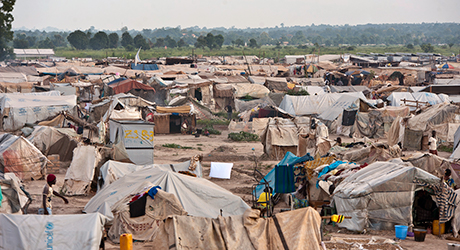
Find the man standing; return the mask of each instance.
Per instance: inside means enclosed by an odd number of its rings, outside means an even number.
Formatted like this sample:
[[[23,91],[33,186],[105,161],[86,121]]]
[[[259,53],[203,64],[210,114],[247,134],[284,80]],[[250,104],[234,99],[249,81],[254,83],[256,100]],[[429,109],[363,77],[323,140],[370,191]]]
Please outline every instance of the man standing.
[[[436,131],[432,131],[432,137],[429,138],[428,143],[429,149],[429,153],[436,155],[438,155],[437,150],[437,144],[436,135]]]
[[[232,118],[232,107],[229,103],[225,108],[225,109],[227,112],[228,116],[228,120],[231,120]]]
[[[52,185],[56,184],[56,176],[53,174],[49,174],[47,177],[47,184],[45,184],[43,191],[43,201],[42,208],[40,208],[38,212],[39,214],[52,215],[52,211],[51,198],[53,194],[63,199],[66,205],[67,203],[68,205],[68,200],[57,192],[53,190]]]

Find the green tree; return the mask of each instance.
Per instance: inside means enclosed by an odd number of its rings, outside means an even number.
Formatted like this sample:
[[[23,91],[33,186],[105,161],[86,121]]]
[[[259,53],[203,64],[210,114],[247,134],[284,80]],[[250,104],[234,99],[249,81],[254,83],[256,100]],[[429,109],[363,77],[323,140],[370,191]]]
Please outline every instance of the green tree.
[[[37,47],[40,48],[54,48],[55,46],[52,42],[50,38],[48,37],[45,38],[45,39],[38,42]]]
[[[135,47],[138,48],[142,47],[145,51],[146,50],[150,49],[150,47],[146,40],[141,34],[138,34],[134,37],[133,42]]]
[[[173,48],[177,47],[177,42],[172,38],[168,35],[167,37],[166,35],[165,41],[165,45],[169,48]]]
[[[252,37],[249,41],[249,47],[253,48],[257,48],[258,46],[257,41],[253,38]]]
[[[421,44],[420,46],[422,50],[426,53],[429,53],[434,52],[434,47],[429,43],[423,43],[425,44]]]
[[[118,47],[119,37],[117,33],[111,33],[108,35],[109,43],[109,48],[116,48]]]
[[[236,39],[233,43],[234,45],[239,46],[244,46],[245,44],[245,42],[240,38]]]
[[[64,37],[59,34],[54,34],[54,35],[51,40],[51,42],[55,45],[53,46],[60,47],[65,47],[67,45]]]
[[[83,50],[87,48],[89,43],[89,40],[86,34],[83,32],[79,30],[73,31],[75,32],[70,33],[67,39],[70,44],[78,50]]]
[[[180,47],[186,47],[187,45],[183,39],[181,39],[177,42],[177,46]]]
[[[129,45],[134,45],[134,42],[132,37],[126,30],[122,35],[121,41],[121,45],[124,47],[127,47]]]
[[[102,31],[99,31],[90,39],[89,44],[91,48],[95,50],[99,50],[104,49],[109,47],[109,41],[108,37],[106,33]]]
[[[200,36],[197,39],[196,44],[195,42],[195,47],[198,48],[205,48],[207,45],[207,40],[204,38],[206,37]]]
[[[410,50],[413,50],[414,49],[414,45],[410,43],[406,45],[406,48]]]
[[[15,55],[14,56],[13,48],[9,47],[8,44],[13,38],[13,32],[11,31],[12,27],[12,22],[14,21],[14,17],[11,13],[14,8],[15,0],[2,0],[0,8],[0,62],[9,59],[14,59]]]
[[[157,38],[155,43],[154,46],[155,47],[164,47],[165,45],[165,43],[164,38]]]
[[[219,48],[221,48],[223,44],[225,39],[224,39],[223,35],[220,34],[214,37],[216,46]]]
[[[207,47],[212,50],[212,49],[216,47],[215,40],[215,38],[213,34],[212,33],[208,33],[205,38],[206,44]]]
[[[17,38],[13,39],[13,46],[14,48],[23,49],[29,48],[29,43],[27,39],[26,39]]]

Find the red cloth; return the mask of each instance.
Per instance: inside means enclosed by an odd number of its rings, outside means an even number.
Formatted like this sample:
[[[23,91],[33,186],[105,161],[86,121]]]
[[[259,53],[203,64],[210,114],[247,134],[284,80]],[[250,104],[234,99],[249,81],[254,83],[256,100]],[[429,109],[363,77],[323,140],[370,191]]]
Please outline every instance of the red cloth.
[[[125,80],[120,82],[109,85],[109,87],[110,87],[114,90],[115,94],[124,93],[126,93],[133,89],[151,90],[155,91],[155,89],[154,88],[139,82],[135,80],[129,79]]]

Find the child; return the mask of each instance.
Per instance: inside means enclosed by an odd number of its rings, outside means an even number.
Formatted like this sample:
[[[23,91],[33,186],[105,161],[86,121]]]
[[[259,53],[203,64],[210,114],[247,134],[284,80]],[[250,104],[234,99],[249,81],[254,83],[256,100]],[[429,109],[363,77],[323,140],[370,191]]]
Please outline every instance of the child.
[[[444,182],[450,187],[453,189],[456,189],[456,185],[453,179],[452,177],[451,179],[451,174],[452,174],[450,169],[446,169],[445,172],[444,178]]]
[[[432,131],[432,137],[430,137],[428,142],[429,148],[429,153],[436,155],[438,155],[437,150],[437,144],[436,135],[436,131]]]
[[[47,184],[45,184],[43,191],[43,199],[42,208],[40,208],[38,212],[39,214],[52,215],[52,211],[51,198],[53,194],[63,199],[66,205],[67,203],[68,205],[68,200],[57,192],[53,190],[52,185],[56,184],[56,176],[53,174],[49,174],[47,177]]]

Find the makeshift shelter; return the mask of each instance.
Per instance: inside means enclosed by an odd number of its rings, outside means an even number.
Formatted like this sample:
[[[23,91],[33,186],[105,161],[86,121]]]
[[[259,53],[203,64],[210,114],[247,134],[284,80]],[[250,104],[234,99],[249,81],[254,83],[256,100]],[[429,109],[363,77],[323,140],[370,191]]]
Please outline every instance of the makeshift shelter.
[[[334,121],[338,116],[344,112],[344,110],[350,111],[354,111],[365,112],[374,106],[370,104],[365,97],[361,91],[352,95],[348,94],[344,94],[339,98],[337,100],[334,104],[319,116],[319,118],[328,121]],[[351,123],[351,125],[354,124],[354,119]]]
[[[266,78],[264,85],[266,87],[271,91],[275,92],[276,91],[280,92],[284,92],[288,90],[288,87],[286,78],[282,78],[268,77],[270,78]]]
[[[293,116],[299,116],[316,114],[319,115],[329,109],[341,96],[340,94],[333,94],[327,93],[322,95],[315,95],[299,96],[285,95],[280,105],[279,104],[280,109],[284,110],[288,113]]]
[[[16,136],[8,133],[0,134],[0,175],[10,172],[13,173],[22,180],[31,178],[38,179],[45,174],[44,169],[48,161],[46,157],[32,144],[26,139],[21,136]]]
[[[188,172],[200,178],[201,178],[203,174],[202,166],[198,156],[194,156],[190,161],[186,161],[181,163],[170,164],[136,165],[135,164],[119,162],[110,160],[102,165],[99,172],[98,189],[101,189],[109,185],[117,180],[122,177],[126,175],[145,168],[152,167],[157,167],[163,170],[170,170],[176,172]]]
[[[199,108],[192,111],[192,107],[196,107],[195,105],[185,104],[187,105],[175,106],[157,107],[153,117],[155,125],[155,134],[181,133],[181,126],[184,122],[188,122],[188,131],[194,131],[196,124],[196,114],[195,116],[194,111],[197,113],[201,113]]]
[[[260,137],[262,143],[264,147],[264,153],[268,155],[270,158],[279,160],[283,158],[285,154],[289,151],[295,154],[297,153],[298,139],[297,127],[294,122],[289,119],[285,119],[276,117],[274,118],[270,118],[263,133]]]
[[[136,96],[138,96],[144,99],[149,101],[153,101],[154,100],[154,96],[155,90],[154,88],[147,85],[131,79],[127,79],[110,85],[108,86],[112,89],[112,93],[108,93],[113,95],[123,93],[130,93]]]
[[[269,96],[260,99],[248,100],[238,99],[234,99],[235,105],[235,110],[238,112],[242,112],[253,109],[254,107],[261,106],[265,107],[266,106],[276,106],[275,104]]]
[[[127,233],[132,235],[133,240],[147,241],[151,241],[158,235],[160,230],[164,223],[164,220],[171,216],[178,215],[188,215],[174,194],[165,192],[160,189],[156,189],[151,183],[146,186],[141,188],[148,191],[155,189],[156,193],[146,194],[145,191],[139,191],[139,194],[143,194],[143,196],[134,202],[129,202],[136,194],[129,195],[117,202],[113,209],[114,217],[113,224],[108,232],[108,238],[115,243],[119,243],[120,235]],[[143,200],[145,198],[145,204],[139,204],[144,202]]]
[[[221,216],[214,218],[209,218],[175,215],[169,218],[162,224],[158,234],[152,242],[159,249],[166,249],[170,248],[177,249],[245,249],[249,250],[258,249],[302,249],[321,250],[321,232],[320,228],[321,220],[319,213],[309,206],[308,208],[301,209],[280,213],[273,217],[269,218],[260,218],[260,210],[252,210],[248,209],[243,215]]]
[[[447,103],[441,103],[428,108],[421,113],[413,117],[408,120],[408,126],[406,126],[412,130],[421,131],[426,131],[434,128],[434,126],[445,123],[452,123],[455,119],[455,115],[458,111],[459,107],[455,105]]]
[[[0,186],[1,190],[0,201],[0,214],[22,214],[27,212],[27,206],[33,201],[29,194],[24,191],[21,185],[19,178],[13,173],[7,173],[2,177],[0,177]]]
[[[14,131],[20,129],[27,123],[35,123],[46,119],[50,117],[53,117],[63,111],[69,111],[72,115],[76,110],[76,95],[66,96],[59,96],[59,92],[54,91],[52,92],[21,94],[4,94],[0,96],[0,103],[2,115],[2,127],[4,131]]]
[[[270,90],[265,87],[266,86],[255,84],[248,84],[240,83],[238,84],[233,84],[234,92],[234,97],[237,98],[243,98],[247,96],[258,99],[266,97],[270,92]]]
[[[66,195],[83,195],[89,192],[93,178],[95,170],[99,163],[102,158],[96,147],[88,145],[89,146],[79,145],[74,151],[72,162],[66,172],[64,184],[61,189],[61,193],[63,193]]]
[[[59,154],[59,160],[63,162],[71,161],[73,157],[73,151],[77,146],[79,142],[73,138],[78,135],[73,128],[56,128],[45,126],[35,126],[33,132],[27,138],[32,144],[46,156],[50,155]]]
[[[99,249],[100,244],[104,236],[105,217],[98,213],[90,214],[44,216],[42,215],[22,215],[0,214],[0,245],[5,249],[73,249],[77,250],[88,249]]]
[[[351,219],[343,221],[339,226],[355,231],[361,231],[366,228],[370,227],[379,230],[393,228],[393,224],[406,225],[411,225],[413,220],[412,215],[413,202],[416,190],[422,187],[413,181],[421,181],[431,184],[438,184],[441,180],[433,175],[419,168],[413,166],[409,163],[403,163],[397,160],[386,162],[375,162],[361,170],[351,175],[341,182],[336,188],[333,195],[333,202],[337,209],[337,213],[346,216],[351,216]]]
[[[128,195],[134,193],[142,187],[146,187],[146,182],[150,182],[155,186],[160,186],[163,191],[174,194],[178,198],[182,205],[189,215],[214,218],[221,214],[225,216],[232,215],[241,215],[249,206],[239,197],[233,194],[227,190],[203,178],[198,178],[167,170],[163,170],[158,167],[147,167],[124,176],[99,191],[86,205],[83,211],[87,213],[99,212],[107,216],[109,219],[113,219],[112,209],[114,204]]]
[[[110,142],[114,143],[115,151],[114,159],[121,160],[121,154],[128,157],[130,161],[136,164],[152,164],[154,160],[153,156],[154,150],[154,123],[142,121],[130,121],[112,120],[109,121],[110,135]]]
[[[371,110],[368,112],[360,112],[356,114],[355,132],[363,137],[374,138],[384,138],[389,132],[394,120],[398,117],[407,117],[410,113],[409,107],[395,107],[390,106],[382,108]],[[393,131],[390,133],[398,133],[398,131]],[[392,135],[388,135],[389,139]],[[391,144],[392,146],[398,142]]]

